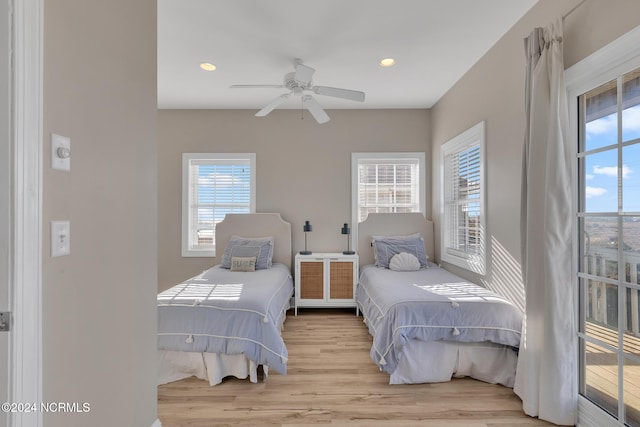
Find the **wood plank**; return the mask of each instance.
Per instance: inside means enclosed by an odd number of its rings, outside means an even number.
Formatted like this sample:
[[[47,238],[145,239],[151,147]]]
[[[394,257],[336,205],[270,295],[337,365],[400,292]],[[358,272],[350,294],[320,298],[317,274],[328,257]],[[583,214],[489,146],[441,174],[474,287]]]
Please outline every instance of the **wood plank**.
[[[617,354],[587,341],[585,346],[586,356],[586,384],[589,389],[589,396],[605,405],[610,405],[619,398],[618,393],[618,365]],[[628,416],[630,415],[639,422],[640,400],[640,365],[631,364],[628,360],[624,367],[624,401],[627,407]],[[618,331],[597,323],[587,322],[585,331],[587,335],[598,339],[614,347],[618,348]],[[640,339],[630,334],[624,334],[625,350],[637,355],[640,351]]]
[[[361,317],[355,317],[352,309],[306,309],[296,317],[291,315],[287,317],[283,334],[289,351],[288,375],[271,374],[266,382],[253,384],[246,380],[227,378],[219,386],[209,387],[208,382],[192,378],[163,385],[158,388],[158,412],[163,427],[184,426],[194,427],[225,426],[306,426],[316,424],[336,426],[413,426],[424,425],[458,427],[548,426],[552,424],[525,415],[522,411],[522,403],[510,388],[465,378],[437,384],[388,385],[388,374],[381,373],[369,357],[371,339]]]

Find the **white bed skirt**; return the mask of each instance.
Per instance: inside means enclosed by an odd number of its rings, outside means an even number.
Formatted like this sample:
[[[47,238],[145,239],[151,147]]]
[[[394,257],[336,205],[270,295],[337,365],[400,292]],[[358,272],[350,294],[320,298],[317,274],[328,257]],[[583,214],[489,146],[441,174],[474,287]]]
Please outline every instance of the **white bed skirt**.
[[[208,381],[211,386],[221,383],[224,377],[231,376],[241,379],[249,378],[252,383],[258,383],[257,372],[258,365],[241,354],[235,354],[231,355],[216,353],[182,352],[177,351],[158,350],[158,385],[164,384],[193,376]],[[268,374],[268,366],[263,366],[265,382]]]
[[[439,341],[425,342],[412,339],[405,347],[395,372],[390,375],[390,384],[406,384],[440,382],[450,381],[454,377],[471,377],[485,382],[501,384],[510,387],[514,385],[517,362],[517,354],[511,347],[489,343],[465,343],[446,341]]]

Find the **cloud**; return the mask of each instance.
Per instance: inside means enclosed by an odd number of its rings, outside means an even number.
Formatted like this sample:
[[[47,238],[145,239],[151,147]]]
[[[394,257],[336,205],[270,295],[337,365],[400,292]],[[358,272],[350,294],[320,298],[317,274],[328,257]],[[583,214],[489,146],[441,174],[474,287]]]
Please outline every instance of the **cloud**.
[[[592,174],[586,174],[585,176],[586,180],[590,180],[594,178],[594,175]]]
[[[604,195],[607,191],[606,189],[598,187],[590,187],[588,185],[585,189],[586,198],[590,198]]]
[[[596,174],[614,177],[618,177],[618,167],[615,166],[603,167],[596,165],[592,168],[595,175]],[[622,167],[622,177],[625,179],[633,172],[628,166],[624,165]]]
[[[586,132],[591,135],[600,135],[610,133],[614,138],[617,133],[617,114],[614,113],[586,123]],[[632,107],[624,109],[622,113],[622,120],[623,132],[628,133],[626,132],[640,131],[640,106],[637,105]]]
[[[607,116],[592,121],[585,124],[587,134],[594,135],[599,135],[604,134],[611,133],[615,136],[617,132],[617,117],[615,114]]]
[[[622,119],[623,131],[636,131],[640,130],[640,107],[636,105],[636,106],[623,110]]]

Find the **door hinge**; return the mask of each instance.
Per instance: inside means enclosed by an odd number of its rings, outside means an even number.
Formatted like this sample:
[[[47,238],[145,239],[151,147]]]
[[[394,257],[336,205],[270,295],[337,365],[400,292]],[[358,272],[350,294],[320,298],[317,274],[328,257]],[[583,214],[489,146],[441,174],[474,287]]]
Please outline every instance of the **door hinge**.
[[[7,332],[11,330],[11,312],[0,312],[0,332]]]

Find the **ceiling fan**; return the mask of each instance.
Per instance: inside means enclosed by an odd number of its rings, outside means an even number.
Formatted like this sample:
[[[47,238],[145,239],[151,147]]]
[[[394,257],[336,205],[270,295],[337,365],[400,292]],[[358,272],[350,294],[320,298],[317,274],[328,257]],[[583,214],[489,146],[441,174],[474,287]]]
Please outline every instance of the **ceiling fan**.
[[[362,102],[365,100],[365,92],[324,86],[315,86],[312,82],[312,77],[316,70],[303,64],[297,59],[295,66],[295,71],[285,74],[282,85],[232,85],[231,88],[283,88],[288,89],[288,92],[281,95],[276,98],[255,114],[258,117],[264,117],[293,95],[301,97],[303,107],[308,110],[318,123],[326,123],[330,119],[322,107],[313,96],[305,93],[309,91],[315,94]]]

